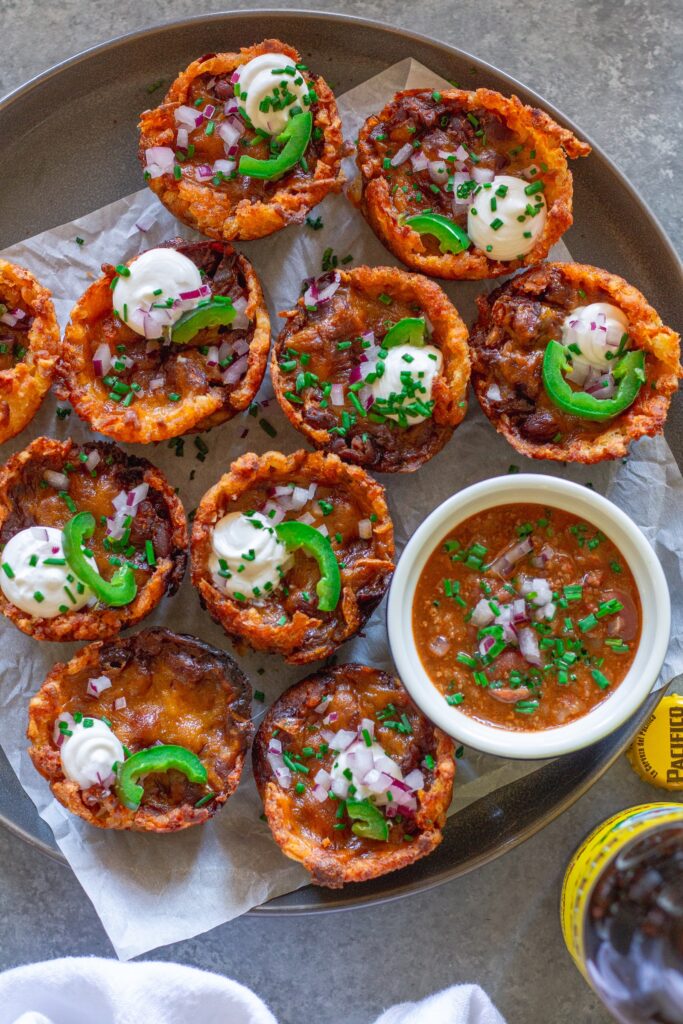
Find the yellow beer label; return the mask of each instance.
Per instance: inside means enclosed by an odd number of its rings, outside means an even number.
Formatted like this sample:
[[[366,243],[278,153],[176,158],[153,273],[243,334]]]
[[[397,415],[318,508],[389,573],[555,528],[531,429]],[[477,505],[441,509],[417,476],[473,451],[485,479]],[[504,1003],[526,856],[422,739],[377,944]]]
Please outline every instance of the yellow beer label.
[[[663,697],[642,729],[637,735],[628,753],[629,762],[640,777],[655,786],[670,790],[683,790],[683,695],[673,694]]]
[[[644,836],[651,830],[670,823],[683,823],[683,804],[669,803],[651,803],[629,808],[617,813],[597,827],[586,839],[574,855],[567,868],[561,896],[561,919],[563,934],[568,950],[585,979],[590,983],[587,973],[585,955],[585,932],[589,903],[595,885],[606,866],[622,849],[633,841]]]

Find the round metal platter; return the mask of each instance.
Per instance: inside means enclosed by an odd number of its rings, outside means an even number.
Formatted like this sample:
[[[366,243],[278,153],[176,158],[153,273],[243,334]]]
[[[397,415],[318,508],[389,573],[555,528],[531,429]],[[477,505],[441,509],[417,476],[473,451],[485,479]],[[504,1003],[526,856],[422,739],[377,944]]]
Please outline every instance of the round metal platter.
[[[140,111],[157,100],[148,96],[149,85],[162,78],[165,84],[199,54],[234,49],[273,35],[293,44],[340,94],[409,55],[448,79],[519,95],[525,101],[544,108],[583,139],[591,137],[528,88],[473,56],[427,38],[366,20],[309,11],[254,11],[210,15],[144,30],[91,49],[46,72],[0,101],[0,182],[0,248],[103,206],[140,188],[135,129]],[[443,843],[432,856],[401,872],[337,892],[308,887],[279,898],[253,911],[260,914],[297,913],[342,909],[386,900],[434,887],[490,861],[537,832],[585,792],[619,756],[657,701],[651,697],[636,716],[611,737],[588,749],[557,760],[475,802],[448,820]],[[681,266],[669,240],[634,188],[596,147],[575,174],[574,225],[565,238],[574,258],[624,275],[643,291],[666,323],[679,323]],[[50,833],[0,750],[0,823],[50,856],[63,860]],[[680,402],[674,404],[666,435],[680,465],[683,451]]]

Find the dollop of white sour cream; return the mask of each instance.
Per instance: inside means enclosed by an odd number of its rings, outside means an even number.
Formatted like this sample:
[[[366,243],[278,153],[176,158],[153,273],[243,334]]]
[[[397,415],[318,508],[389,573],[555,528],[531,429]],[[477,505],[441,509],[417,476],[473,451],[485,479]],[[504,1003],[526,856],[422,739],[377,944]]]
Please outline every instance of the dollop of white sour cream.
[[[291,556],[282,542],[278,538],[268,519],[258,512],[248,516],[240,512],[233,512],[226,515],[216,523],[212,536],[212,551],[209,561],[209,567],[216,585],[231,596],[242,595],[249,600],[265,596],[279,585],[285,573],[291,564]]]
[[[580,349],[580,354],[572,349],[572,358],[574,362],[582,362],[598,369],[608,369],[619,347],[624,334],[628,334],[629,325],[627,316],[621,309],[609,303],[597,302],[583,307],[577,307],[569,313],[563,322],[561,332],[561,341],[564,346],[575,345]]]
[[[165,324],[171,326],[188,310],[188,302],[166,307],[167,299],[177,300],[183,294],[200,289],[203,282],[198,268],[188,257],[173,249],[160,247],[148,250],[133,260],[129,267],[130,275],[117,277],[113,293],[113,301],[115,313],[136,333],[148,337],[152,336],[145,322],[143,311],[163,307]],[[198,295],[195,304],[200,300]]]
[[[75,576],[66,561],[62,545],[62,531],[56,528],[34,526],[20,531],[9,539],[0,557],[0,587],[6,599],[23,611],[37,618],[53,618],[61,614],[81,609],[94,597],[93,592]],[[91,562],[94,569],[99,572],[94,557]]]
[[[71,735],[66,735],[60,747],[60,756],[64,776],[84,790],[96,785],[108,785],[112,777],[114,764],[126,760],[122,744],[106,723],[100,719],[84,716],[80,722],[69,721],[68,725]]]
[[[506,175],[496,175],[490,185],[483,185],[473,199],[468,212],[468,234],[474,246],[484,252],[492,259],[509,261],[526,254],[533,248],[543,231],[546,222],[547,208],[542,192],[527,194],[524,190],[531,184],[523,179]],[[501,186],[507,190],[503,196],[496,193]],[[490,207],[494,199],[494,210]]]
[[[278,135],[283,131],[290,117],[290,111],[293,106],[299,106],[303,112],[309,108],[304,99],[309,94],[309,86],[291,58],[278,53],[265,53],[254,58],[238,69],[239,99],[254,127],[273,135]],[[294,100],[281,109],[273,109],[272,105],[265,102],[269,97],[277,99],[273,94],[276,87],[282,95],[282,82],[286,82],[287,94],[293,96]],[[278,69],[289,68],[295,73],[274,74]],[[267,105],[266,111],[260,108]]]
[[[397,409],[410,406],[415,399],[407,394],[402,375],[407,372],[420,389],[416,391],[415,397],[425,403],[431,401],[434,381],[441,371],[443,360],[441,351],[433,345],[416,346],[409,344],[402,344],[388,349],[384,362],[384,374],[374,380],[370,386],[375,399],[389,400],[392,395],[406,395],[402,402],[395,402]],[[428,418],[425,414],[415,412],[406,414],[409,423],[413,424],[421,422]],[[394,420],[399,421],[399,413],[390,411],[382,407],[382,414]]]

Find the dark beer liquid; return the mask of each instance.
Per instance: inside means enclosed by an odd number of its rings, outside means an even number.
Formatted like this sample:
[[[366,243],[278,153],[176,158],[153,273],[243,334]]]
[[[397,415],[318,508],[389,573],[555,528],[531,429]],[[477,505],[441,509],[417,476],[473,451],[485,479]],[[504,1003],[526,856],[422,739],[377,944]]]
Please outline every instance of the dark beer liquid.
[[[587,969],[595,989],[618,1020],[624,1024],[683,1024],[683,826],[665,825],[625,847],[601,874],[590,900],[586,926]]]

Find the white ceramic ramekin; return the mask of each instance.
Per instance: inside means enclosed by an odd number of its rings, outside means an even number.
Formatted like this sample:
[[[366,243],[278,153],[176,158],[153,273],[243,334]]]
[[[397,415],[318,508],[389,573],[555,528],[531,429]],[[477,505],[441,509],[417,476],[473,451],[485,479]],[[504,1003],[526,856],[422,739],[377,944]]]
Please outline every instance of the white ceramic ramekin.
[[[436,508],[413,534],[399,560],[390,588],[387,617],[389,641],[397,672],[415,702],[434,723],[456,739],[479,750],[509,758],[547,758],[572,752],[598,741],[621,726],[645,700],[661,670],[669,641],[671,621],[670,597],[665,577],[656,555],[638,527],[610,501],[586,487],[551,476],[522,474],[490,479],[464,489]],[[478,722],[447,702],[425,672],[415,645],[412,627],[412,609],[416,585],[427,560],[441,541],[461,522],[488,508],[513,503],[536,503],[566,510],[594,525],[613,541],[632,571],[640,595],[643,617],[641,636],[634,661],[626,677],[606,700],[587,714],[571,723],[542,731],[512,731]]]

